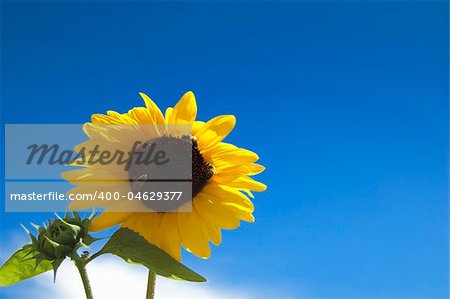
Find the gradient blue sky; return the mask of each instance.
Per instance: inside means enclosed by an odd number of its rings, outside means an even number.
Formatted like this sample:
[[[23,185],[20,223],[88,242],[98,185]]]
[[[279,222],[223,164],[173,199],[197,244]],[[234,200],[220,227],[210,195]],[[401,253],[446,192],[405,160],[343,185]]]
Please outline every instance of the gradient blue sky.
[[[225,232],[222,246],[214,248],[211,260],[199,260],[185,253],[185,263],[215,282],[245,289],[269,288],[268,296],[322,298],[447,298],[448,289],[448,2],[428,1],[233,2],[126,2],[113,1],[79,2],[3,1],[1,16],[1,109],[2,123],[83,123],[93,114],[112,109],[121,112],[142,104],[138,92],[145,91],[162,107],[173,105],[186,90],[193,90],[197,96],[200,120],[220,114],[235,114],[238,122],[228,141],[257,151],[268,170],[258,177],[270,187],[255,199],[256,224],[244,223],[237,231]],[[41,222],[50,216],[44,213],[1,213],[1,245],[4,249],[10,236],[19,229],[19,223]]]

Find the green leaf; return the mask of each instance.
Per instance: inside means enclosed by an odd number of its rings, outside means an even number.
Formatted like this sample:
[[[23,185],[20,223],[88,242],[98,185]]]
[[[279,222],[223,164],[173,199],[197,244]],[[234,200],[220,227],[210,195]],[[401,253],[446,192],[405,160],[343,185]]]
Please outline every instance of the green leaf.
[[[33,249],[31,244],[27,244],[17,251],[1,266],[0,271],[0,286],[8,286],[29,278],[30,278],[50,270],[53,268],[51,262],[46,260],[40,261],[33,258],[31,259],[26,257],[37,255],[39,254]]]
[[[93,243],[100,240],[105,239],[103,238],[98,238],[91,236],[93,235],[87,234],[86,235],[82,240],[82,243],[87,246],[89,246]]]
[[[165,252],[157,247],[151,244],[139,234],[127,228],[121,228],[116,231],[102,249],[91,258],[94,258],[102,254],[109,253],[119,256],[128,263],[135,263],[144,265],[150,270],[159,275],[169,278],[197,282],[206,282],[205,278],[185,266]]]

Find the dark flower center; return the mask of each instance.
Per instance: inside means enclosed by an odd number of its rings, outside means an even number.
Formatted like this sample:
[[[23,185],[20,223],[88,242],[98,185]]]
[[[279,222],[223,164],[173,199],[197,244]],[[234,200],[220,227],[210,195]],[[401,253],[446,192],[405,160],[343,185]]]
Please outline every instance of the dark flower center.
[[[133,192],[143,192],[152,191],[145,187],[146,182],[164,181],[167,182],[177,182],[184,181],[192,183],[192,198],[201,191],[213,174],[213,166],[209,163],[205,161],[199,150],[198,145],[196,140],[190,136],[185,135],[180,138],[169,136],[164,136],[149,140],[135,149],[132,156],[134,159],[128,170],[128,176]],[[168,160],[168,164],[160,165],[156,163],[139,163],[135,161],[137,157],[141,157],[141,160],[155,154],[158,150],[165,153],[164,159]],[[186,160],[191,157],[191,161]]]

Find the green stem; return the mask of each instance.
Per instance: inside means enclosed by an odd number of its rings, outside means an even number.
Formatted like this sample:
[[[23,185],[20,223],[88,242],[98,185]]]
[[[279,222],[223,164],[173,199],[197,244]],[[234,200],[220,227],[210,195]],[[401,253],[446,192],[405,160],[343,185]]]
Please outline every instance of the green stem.
[[[87,261],[81,257],[80,257],[76,254],[75,254],[71,256],[71,257],[75,264],[80,274],[83,284],[85,292],[86,298],[87,299],[93,299],[92,289],[89,280],[86,268]]]
[[[146,295],[146,299],[152,299],[154,298],[155,288],[156,277],[155,273],[150,270],[149,270],[148,274],[147,289]]]

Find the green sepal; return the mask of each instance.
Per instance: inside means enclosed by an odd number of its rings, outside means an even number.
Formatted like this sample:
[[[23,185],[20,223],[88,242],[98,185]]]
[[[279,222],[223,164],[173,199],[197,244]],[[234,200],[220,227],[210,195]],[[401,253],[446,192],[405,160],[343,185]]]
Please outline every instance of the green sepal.
[[[74,231],[78,232],[82,229],[78,226],[68,222],[63,219],[57,214],[55,213],[56,217],[57,215],[58,220],[59,220],[67,226],[74,230]]]
[[[61,264],[64,260],[64,258],[58,258],[60,259],[55,259],[52,263],[54,275],[54,281],[55,283],[56,279],[57,270]]]
[[[91,214],[87,219],[89,219],[91,221],[94,219],[97,214],[97,212],[95,210],[94,208]]]
[[[32,234],[30,232],[23,224],[20,224],[22,228],[23,228],[30,238],[32,242],[32,244],[33,244],[37,243],[37,241],[36,237]]]
[[[58,243],[52,240],[46,236],[43,237],[53,246],[55,255],[57,258],[64,257],[73,250],[71,247],[61,244]]]

